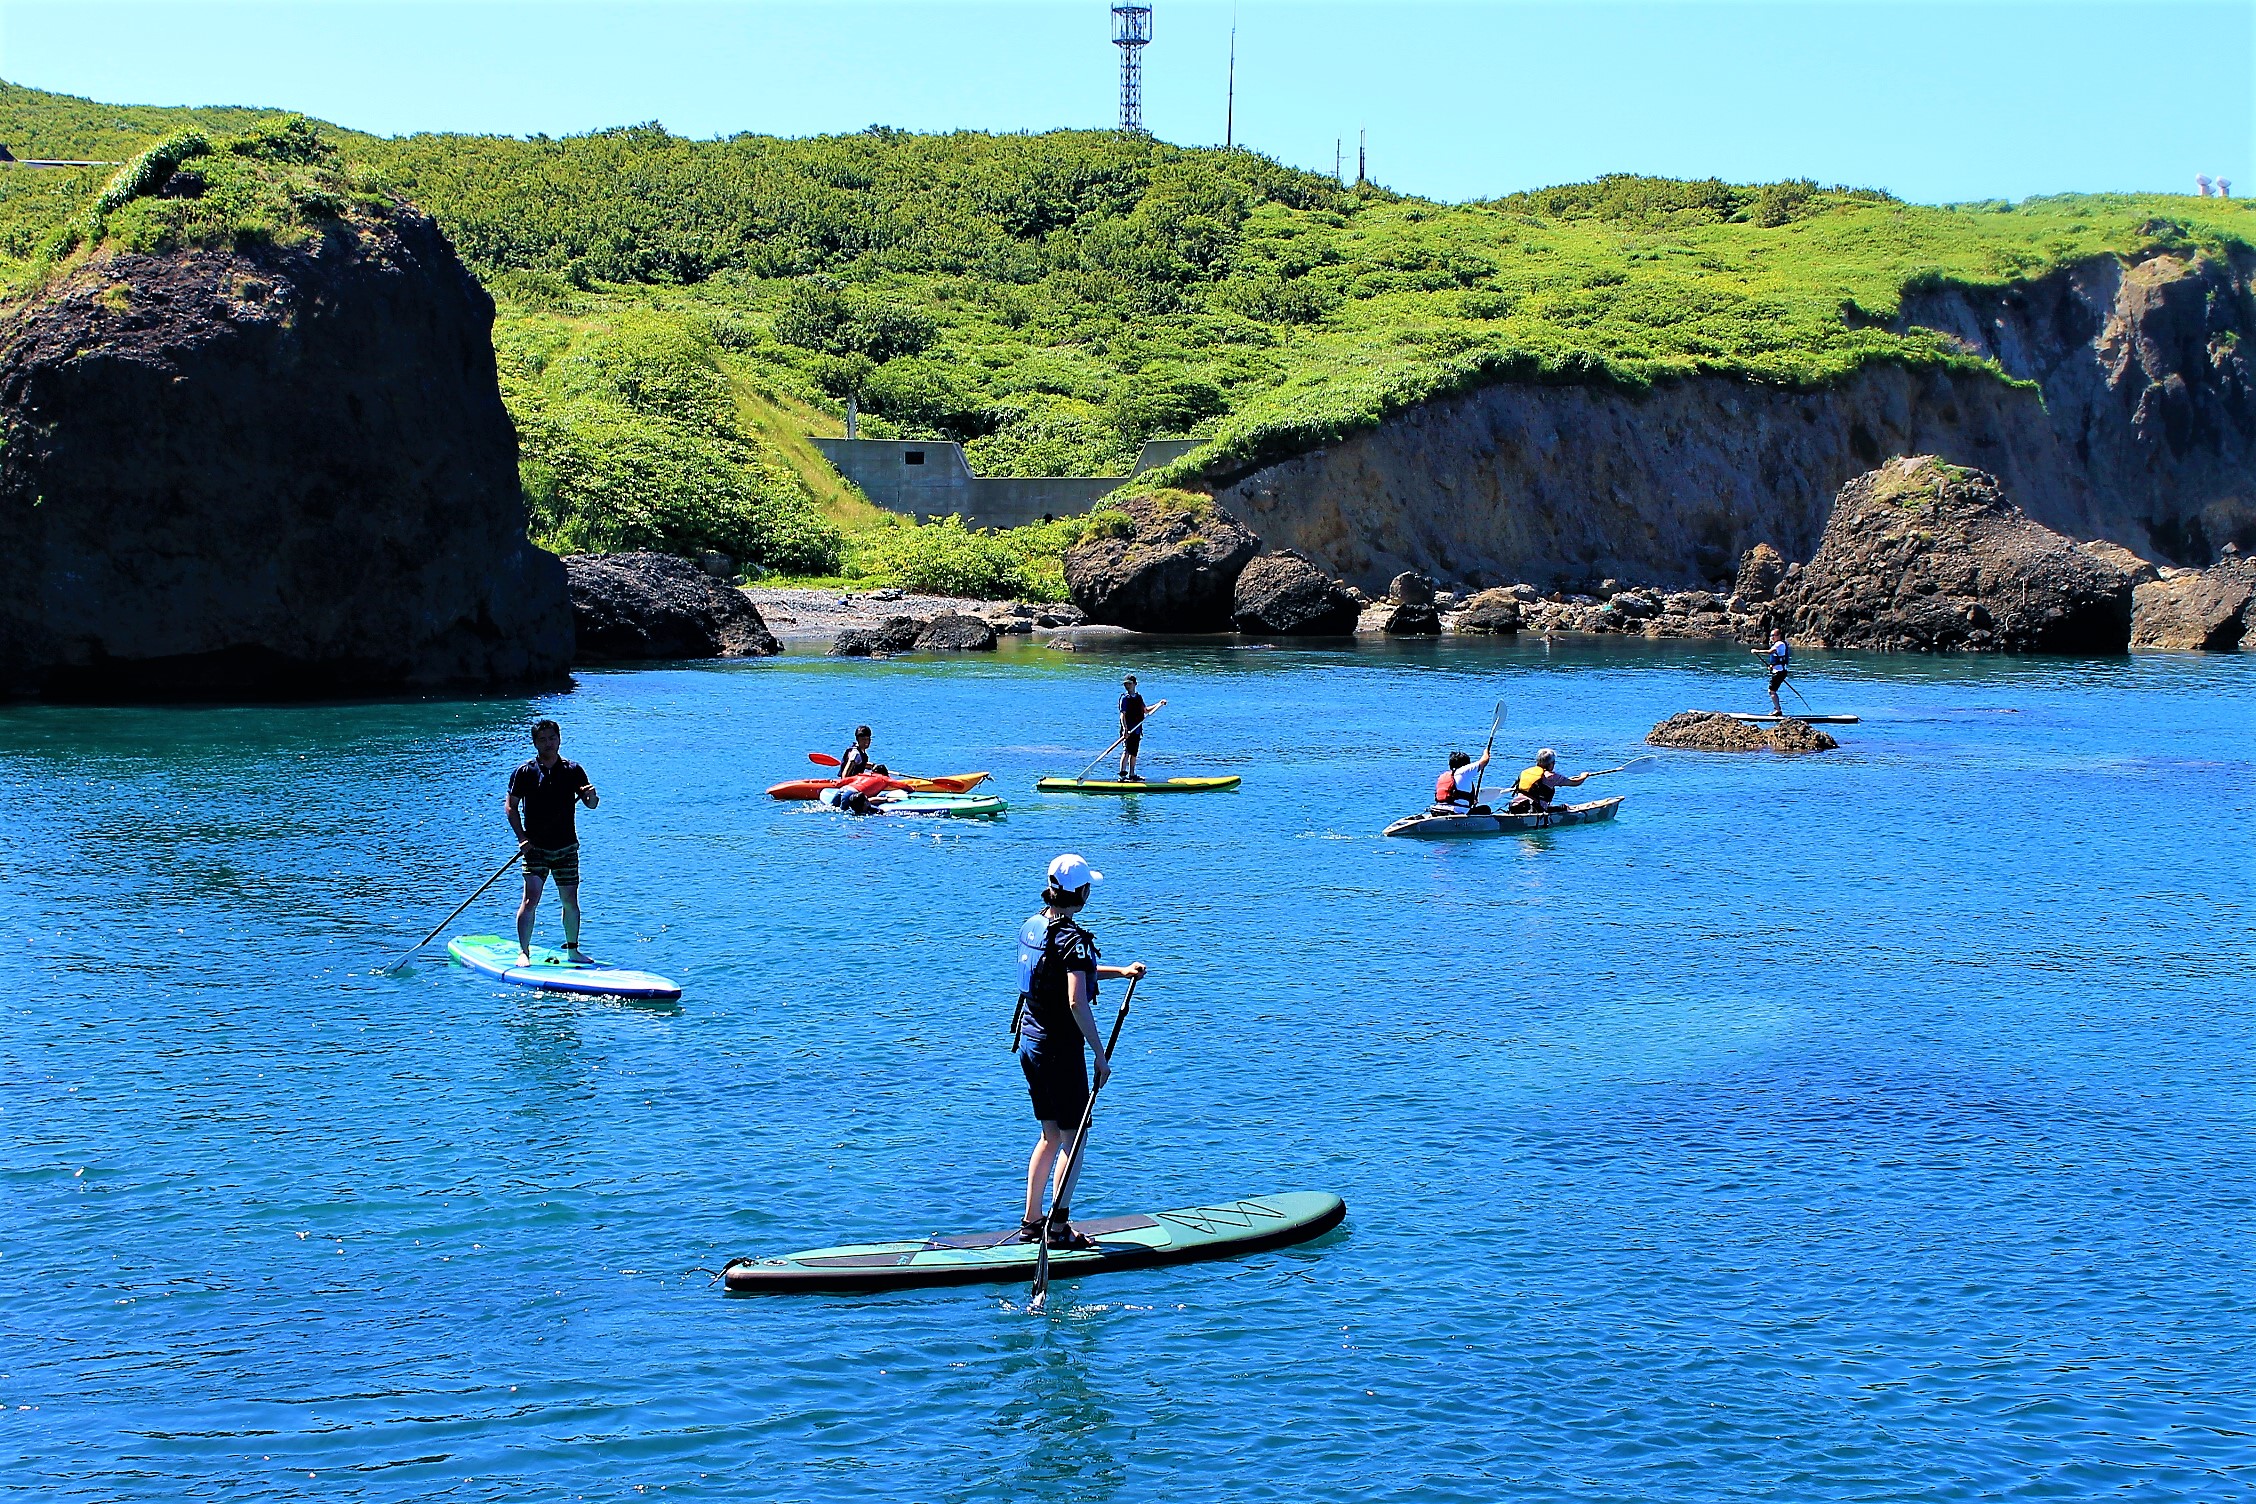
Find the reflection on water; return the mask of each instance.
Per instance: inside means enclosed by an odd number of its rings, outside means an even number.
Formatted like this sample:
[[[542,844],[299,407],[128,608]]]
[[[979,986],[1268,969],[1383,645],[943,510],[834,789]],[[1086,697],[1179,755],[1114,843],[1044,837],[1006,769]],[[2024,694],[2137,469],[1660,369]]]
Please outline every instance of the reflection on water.
[[[1092,641],[1068,655],[1017,642],[970,662],[785,659],[599,674],[541,700],[209,709],[0,708],[0,1112],[0,1395],[17,1491],[61,1498],[429,1497],[1534,1499],[2223,1498],[2238,1488],[2252,1414],[2250,1067],[2256,658],[1937,660],[1806,654],[1811,701],[1864,717],[1822,756],[1669,754],[1607,782],[1628,800],[1614,825],[1447,844],[1380,839],[1505,701],[1498,767],[1553,745],[1571,765],[1621,763],[1666,714],[1764,704],[1760,666],[1732,648],[1558,640],[1301,649]],[[804,1300],[722,1300],[703,1272],[738,1254],[1003,1225],[1015,1216],[1032,1122],[1007,1042],[1016,931],[1061,849],[1107,872],[1088,918],[1111,958],[1149,961],[1080,1201],[1091,1215],[1302,1187],[1343,1193],[1350,1231],[1296,1251],[1061,1284],[1053,1312],[1030,1317],[1023,1288]],[[589,948],[686,983],[679,1005],[647,1006],[519,992],[448,965],[437,945],[395,975],[375,974],[507,856],[501,787],[545,713],[606,795],[582,820]],[[850,821],[761,792],[863,721],[914,772],[990,768],[1012,811],[1001,821]],[[1035,795],[1113,737],[1121,670],[1172,702],[1146,733],[1146,776],[1241,772],[1236,793],[1112,798]],[[514,881],[475,902],[454,930],[510,932]]]

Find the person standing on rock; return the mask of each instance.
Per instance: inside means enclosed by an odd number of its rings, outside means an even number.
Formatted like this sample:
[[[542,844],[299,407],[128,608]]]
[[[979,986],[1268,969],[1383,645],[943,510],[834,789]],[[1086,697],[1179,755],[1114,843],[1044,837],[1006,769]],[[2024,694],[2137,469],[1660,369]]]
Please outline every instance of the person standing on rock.
[[[1123,692],[1118,705],[1121,738],[1123,748],[1118,771],[1119,781],[1143,781],[1137,767],[1142,725],[1148,712],[1146,702],[1138,691],[1136,675],[1130,674],[1123,679]]]
[[[1100,978],[1142,978],[1147,968],[1140,962],[1124,967],[1100,965],[1095,937],[1077,922],[1094,883],[1104,880],[1080,855],[1058,855],[1048,867],[1042,910],[1023,924],[1018,937],[1021,993],[1012,1031],[1040,1133],[1028,1164],[1024,1210],[1018,1233],[1020,1242],[1046,1240],[1051,1248],[1089,1248],[1095,1244],[1070,1226],[1070,1203],[1075,1184],[1062,1178],[1070,1164],[1075,1182],[1083,1165],[1075,1162],[1074,1145],[1092,1091],[1084,1051],[1094,1052],[1095,1086],[1101,1088],[1112,1072],[1104,1040],[1093,1011]],[[1044,1183],[1056,1180],[1046,1227],[1042,1211]]]
[[[1781,720],[1786,717],[1778,692],[1787,679],[1791,658],[1791,650],[1782,628],[1774,626],[1770,631],[1771,642],[1768,650],[1749,650],[1756,655],[1767,659],[1769,672],[1768,691],[1775,713]]]
[[[1515,781],[1513,794],[1506,806],[1506,814],[1542,813],[1550,810],[1561,787],[1579,787],[1593,774],[1562,775],[1556,772],[1556,752],[1546,747],[1538,752],[1535,764],[1524,770]]]
[[[517,768],[510,779],[505,804],[507,819],[518,840],[523,864],[523,896],[516,918],[521,964],[529,964],[534,923],[544,884],[553,876],[560,901],[567,958],[576,962],[587,960],[578,947],[582,921],[578,898],[580,876],[576,808],[581,803],[592,809],[599,805],[599,794],[581,766],[560,756],[561,730],[557,721],[542,719],[530,731],[536,757]]]
[[[853,742],[840,758],[838,778],[842,780],[852,778],[868,772],[871,768],[870,748],[873,734],[870,725],[861,725],[856,728]]]

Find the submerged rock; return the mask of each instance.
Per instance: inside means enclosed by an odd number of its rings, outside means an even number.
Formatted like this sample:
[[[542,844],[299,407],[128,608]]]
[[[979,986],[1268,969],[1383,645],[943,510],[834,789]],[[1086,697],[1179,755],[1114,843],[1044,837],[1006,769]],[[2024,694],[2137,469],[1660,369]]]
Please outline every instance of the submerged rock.
[[[1295,551],[1282,550],[1254,558],[1238,577],[1233,593],[1233,623],[1240,632],[1270,635],[1345,635],[1354,632],[1360,608],[1354,596]]]
[[[578,555],[565,558],[577,638],[576,661],[673,659],[773,655],[782,650],[748,596],[685,559],[652,551],[605,555]]]
[[[2007,500],[1995,479],[1984,472],[1945,464],[1931,456],[1914,456],[1859,476],[1841,489],[1818,552],[1772,604],[1773,619],[1785,622],[1791,636],[1834,647],[1935,652],[1966,651],[2113,653],[2128,647],[2132,580],[2118,565],[2033,522]]]
[[[2228,651],[2251,646],[2249,630],[2256,625],[2256,561],[2235,556],[2208,569],[2179,571],[2135,587],[2131,641],[2133,647],[2201,651]]]
[[[1205,497],[1183,492],[1158,492],[1107,505],[1128,514],[1133,529],[1128,537],[1090,537],[1066,552],[1063,563],[1069,593],[1088,621],[1150,632],[1218,632],[1230,629],[1235,583],[1261,547],[1259,538]]]
[[[573,619],[563,566],[527,541],[514,429],[498,390],[491,336],[493,305],[432,220],[400,204],[378,212],[356,202],[294,243],[160,253],[105,252],[61,271],[52,286],[0,317],[0,555],[9,561],[9,589],[0,601],[0,692],[136,697],[328,694],[559,681],[572,661]]]

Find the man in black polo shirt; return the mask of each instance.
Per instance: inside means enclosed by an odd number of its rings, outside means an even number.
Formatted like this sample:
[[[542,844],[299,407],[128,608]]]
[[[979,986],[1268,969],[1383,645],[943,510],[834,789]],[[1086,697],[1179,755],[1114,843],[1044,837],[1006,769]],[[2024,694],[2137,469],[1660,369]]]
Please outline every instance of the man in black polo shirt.
[[[543,719],[532,728],[531,737],[537,756],[516,769],[510,780],[505,806],[509,823],[519,842],[524,865],[524,895],[516,917],[521,960],[528,963],[536,911],[545,881],[554,876],[562,910],[566,953],[571,960],[585,960],[578,947],[581,919],[578,901],[579,845],[575,822],[576,805],[583,802],[592,810],[600,801],[582,766],[560,757],[561,730],[557,722]]]

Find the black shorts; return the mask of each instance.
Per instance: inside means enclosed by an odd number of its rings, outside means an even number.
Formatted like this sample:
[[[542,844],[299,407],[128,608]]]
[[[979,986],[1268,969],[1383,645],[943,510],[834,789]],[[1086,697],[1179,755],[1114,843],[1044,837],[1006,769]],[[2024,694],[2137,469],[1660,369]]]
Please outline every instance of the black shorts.
[[[1131,756],[1136,755],[1140,746],[1141,732],[1140,728],[1129,731],[1125,734],[1124,743],[1125,754]]]
[[[551,878],[560,883],[576,883],[580,880],[579,845],[575,843],[560,849],[529,848],[524,855],[524,869],[529,876]]]
[[[1787,677],[1787,670],[1772,670],[1769,677],[1769,692],[1774,696]]]
[[[1068,1050],[1046,1044],[1021,1050],[1018,1057],[1029,1088],[1033,1114],[1038,1121],[1054,1122],[1067,1129],[1077,1128],[1090,1098],[1085,1053],[1077,1036]]]

